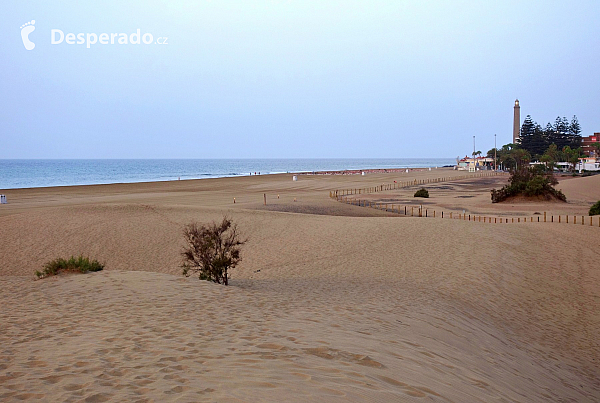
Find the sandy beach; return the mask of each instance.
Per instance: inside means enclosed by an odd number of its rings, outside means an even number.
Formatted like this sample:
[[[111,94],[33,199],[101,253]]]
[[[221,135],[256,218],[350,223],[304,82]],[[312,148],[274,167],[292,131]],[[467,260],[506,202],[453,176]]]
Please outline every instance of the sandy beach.
[[[9,204],[0,206],[0,400],[86,401],[91,402],[116,401],[353,401],[528,402],[551,401],[593,402],[600,400],[600,249],[599,226],[548,223],[492,224],[453,219],[405,217],[389,212],[342,203],[328,197],[329,190],[360,188],[409,180],[458,176],[466,173],[441,168],[430,170],[349,175],[300,175],[297,182],[288,174],[165,182],[5,190]],[[507,177],[466,179],[426,185],[431,198],[417,202],[440,211],[519,217],[540,213],[586,216],[590,205],[600,199],[599,176],[560,179],[558,187],[568,196],[569,204],[545,202],[490,204],[489,190],[506,182]],[[182,227],[189,222],[219,220],[225,213],[232,218],[248,241],[242,251],[243,262],[233,270],[230,286],[226,287],[181,276]],[[33,273],[53,258],[85,254],[106,264],[105,271],[35,280]],[[412,205],[415,187],[370,194],[370,200]]]

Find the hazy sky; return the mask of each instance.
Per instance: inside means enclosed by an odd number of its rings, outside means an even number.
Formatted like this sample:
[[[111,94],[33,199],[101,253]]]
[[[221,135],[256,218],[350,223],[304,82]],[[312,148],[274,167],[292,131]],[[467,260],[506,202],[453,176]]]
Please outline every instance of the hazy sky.
[[[0,158],[237,158],[454,157],[473,152],[472,135],[483,153],[494,146],[494,133],[500,146],[511,141],[514,99],[520,98],[522,121],[528,113],[542,125],[560,116],[578,116],[584,136],[600,130],[600,1],[379,1],[239,1],[102,1],[91,2],[73,1],[4,1],[0,15]],[[167,37],[167,44],[90,44],[51,44],[51,29],[59,29],[65,34],[135,33],[138,28],[156,39]],[[28,52],[23,44],[20,26],[35,19],[35,30],[28,35],[36,47]]]

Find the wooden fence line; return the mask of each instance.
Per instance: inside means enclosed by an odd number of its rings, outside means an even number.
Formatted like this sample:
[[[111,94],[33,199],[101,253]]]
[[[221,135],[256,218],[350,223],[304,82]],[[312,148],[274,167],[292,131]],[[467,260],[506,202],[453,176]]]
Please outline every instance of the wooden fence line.
[[[469,175],[464,175],[449,177],[419,179],[415,179],[411,181],[402,181],[398,183],[384,184],[373,187],[343,189],[333,190],[329,192],[331,198],[335,198],[359,194],[366,194],[380,192],[382,191],[399,189],[412,186],[429,184],[473,178],[506,175],[506,173],[493,171],[495,172],[481,172]]]
[[[363,207],[368,207],[405,216],[446,219],[454,219],[493,224],[512,223],[562,223],[569,224],[569,217],[573,217],[571,224],[580,225],[594,226],[594,221],[598,222],[598,227],[600,227],[600,215],[594,216],[580,216],[581,220],[577,220],[578,215],[550,215],[546,212],[532,216],[521,216],[515,217],[480,215],[463,213],[459,213],[457,217],[453,215],[454,211],[445,212],[433,209],[424,208],[421,206],[410,206],[410,212],[407,205],[392,204],[375,202],[347,197],[343,197],[339,200],[344,203]],[[564,222],[561,217],[565,217]]]
[[[425,180],[417,180],[377,186],[358,189],[346,189],[330,191],[330,197],[343,203],[383,210],[401,215],[415,217],[415,206],[410,206],[410,213],[408,210],[408,206],[404,205],[376,202],[347,197],[349,196],[373,193],[388,190],[399,189],[420,184],[435,183],[470,178],[502,175],[504,173],[493,172],[491,173],[485,172],[472,175],[465,175],[448,178],[432,178]],[[443,210],[438,215],[436,210],[430,210],[418,205],[416,213],[417,217],[448,219],[454,219],[492,224],[492,218],[494,224],[500,224],[515,223],[515,217],[479,215],[462,213],[459,213],[457,218],[452,210],[444,214]],[[518,216],[516,222],[520,224],[523,217],[523,223],[532,223],[536,222],[569,224],[569,215],[549,215],[543,211],[543,216],[540,214],[528,217]],[[594,220],[597,216],[598,227],[600,228],[600,215],[596,216],[589,216],[587,221],[585,216],[581,216],[580,225],[585,225],[594,226]],[[578,224],[577,215],[570,215],[574,218],[571,221],[573,226]]]

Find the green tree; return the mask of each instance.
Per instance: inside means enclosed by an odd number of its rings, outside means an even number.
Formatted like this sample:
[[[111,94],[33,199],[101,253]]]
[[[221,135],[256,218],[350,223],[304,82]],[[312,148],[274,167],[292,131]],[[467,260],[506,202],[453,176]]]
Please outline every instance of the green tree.
[[[528,136],[533,135],[535,128],[535,123],[532,119],[531,115],[527,115],[523,122],[523,123],[521,127],[521,138]]]
[[[551,144],[541,157],[539,160],[546,163],[546,166],[549,171],[553,172],[554,168],[556,164],[560,159],[560,152],[555,144]]]
[[[511,153],[516,163],[516,169],[517,169],[526,165],[531,161],[531,157],[530,153],[526,150],[520,148],[516,148],[511,151]]]
[[[581,132],[581,128],[577,118],[576,115],[574,115],[569,126],[569,133],[573,136],[580,136]]]
[[[510,143],[504,145],[499,149],[497,151],[497,155],[498,161],[502,166],[503,169],[514,169],[516,166],[516,161],[512,154],[513,150],[519,147],[517,144]]]
[[[579,159],[581,152],[581,148],[572,149],[570,146],[567,146],[562,149],[562,152],[564,160],[570,164],[570,171],[573,172],[575,171],[575,167],[579,161]]]
[[[568,126],[567,136],[569,143],[568,145],[572,148],[577,148],[581,147],[582,140],[581,135],[581,129],[580,125],[576,116],[574,115],[571,121]]]
[[[527,129],[527,134],[521,136],[521,147],[529,152],[532,156],[536,156],[538,159],[544,152],[548,146],[548,139],[544,130],[540,125],[534,122],[532,127]]]
[[[558,134],[563,136],[567,133],[568,129],[568,120],[565,119],[567,118],[561,118],[559,115],[555,120],[554,127],[554,131]]]
[[[563,119],[557,116],[553,125],[553,131],[548,135],[550,136],[549,141],[552,143],[556,144],[559,149],[563,149],[566,146],[570,146],[571,142],[568,133],[568,121],[565,122],[566,118]]]

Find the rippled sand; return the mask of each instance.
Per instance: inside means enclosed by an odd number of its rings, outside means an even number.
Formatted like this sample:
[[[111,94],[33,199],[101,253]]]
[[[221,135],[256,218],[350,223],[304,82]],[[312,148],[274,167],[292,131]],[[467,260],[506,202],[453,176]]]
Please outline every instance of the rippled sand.
[[[289,175],[164,183],[5,191],[11,204],[0,206],[0,306],[0,400],[93,401],[405,401],[597,401],[600,395],[598,361],[600,357],[600,250],[600,227],[548,224],[497,225],[450,220],[396,217],[384,212],[338,203],[328,198],[328,189],[393,182],[398,176],[382,174],[364,177],[302,177],[294,183]],[[225,287],[180,276],[181,227],[189,221],[218,219],[224,213],[231,215],[249,240],[243,251],[244,262],[232,272],[232,286]],[[106,262],[106,271],[84,275],[66,275],[34,282],[32,274],[47,260],[83,252]],[[565,193],[582,202],[596,197],[600,177],[565,180]],[[454,208],[478,208],[458,197]],[[263,192],[268,194],[268,207],[262,205]],[[413,174],[433,177],[436,172]],[[442,203],[450,203],[447,193]]]

